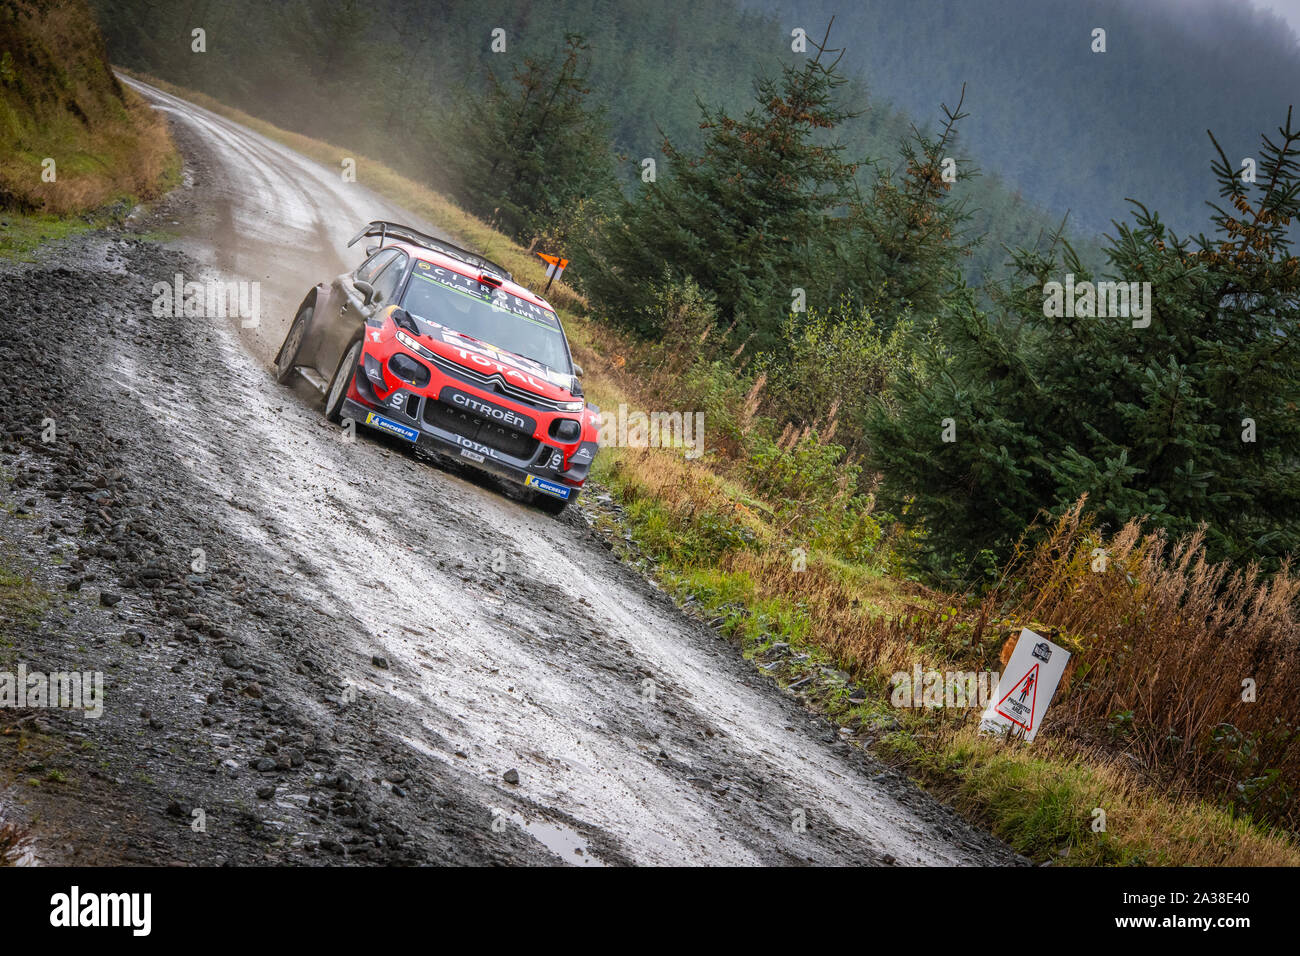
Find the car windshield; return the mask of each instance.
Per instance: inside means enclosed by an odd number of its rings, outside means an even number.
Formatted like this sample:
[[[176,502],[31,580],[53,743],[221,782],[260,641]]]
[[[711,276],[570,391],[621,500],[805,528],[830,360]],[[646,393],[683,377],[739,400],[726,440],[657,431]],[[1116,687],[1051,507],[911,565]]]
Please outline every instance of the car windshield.
[[[555,313],[507,292],[458,273],[419,260],[400,304],[418,320],[436,323],[498,349],[530,359],[564,375],[572,375],[572,367],[561,327]]]

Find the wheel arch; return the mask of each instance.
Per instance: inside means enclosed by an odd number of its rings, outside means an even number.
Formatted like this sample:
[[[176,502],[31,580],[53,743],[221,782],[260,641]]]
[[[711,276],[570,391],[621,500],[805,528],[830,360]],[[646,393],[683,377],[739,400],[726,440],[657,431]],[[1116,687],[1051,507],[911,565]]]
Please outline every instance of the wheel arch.
[[[332,297],[331,286],[327,283],[320,283],[309,290],[294,312],[294,320],[306,307],[311,306],[313,311],[300,345],[297,365],[315,369],[318,373],[328,375],[332,370],[321,372],[318,361],[322,327],[328,316],[329,303]],[[273,361],[278,364],[283,346],[283,342]]]

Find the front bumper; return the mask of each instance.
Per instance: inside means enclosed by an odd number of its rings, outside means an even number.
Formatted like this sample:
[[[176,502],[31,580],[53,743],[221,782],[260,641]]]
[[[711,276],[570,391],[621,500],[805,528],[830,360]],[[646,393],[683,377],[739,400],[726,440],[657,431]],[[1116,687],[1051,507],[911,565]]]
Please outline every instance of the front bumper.
[[[372,405],[349,398],[344,401],[342,417],[404,440],[429,453],[445,455],[553,497],[571,499],[576,497],[583,481],[561,471],[564,462],[561,449],[534,439],[522,442],[516,438],[508,442],[508,449],[487,444],[501,431],[494,423],[465,414],[451,420],[446,416],[431,422],[424,416],[425,404],[432,400],[413,391],[398,388],[385,403]],[[366,392],[363,376],[358,374],[355,387],[358,392]],[[580,478],[585,479],[585,467]]]

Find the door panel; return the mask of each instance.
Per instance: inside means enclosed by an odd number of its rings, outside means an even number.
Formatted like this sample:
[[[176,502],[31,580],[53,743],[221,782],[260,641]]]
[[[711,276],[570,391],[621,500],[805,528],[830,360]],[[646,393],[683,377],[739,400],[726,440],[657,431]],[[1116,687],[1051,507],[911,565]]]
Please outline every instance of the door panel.
[[[315,365],[322,376],[328,380],[333,374],[347,346],[359,333],[364,323],[360,295],[352,284],[352,277],[344,274],[334,280],[324,313],[320,317]]]

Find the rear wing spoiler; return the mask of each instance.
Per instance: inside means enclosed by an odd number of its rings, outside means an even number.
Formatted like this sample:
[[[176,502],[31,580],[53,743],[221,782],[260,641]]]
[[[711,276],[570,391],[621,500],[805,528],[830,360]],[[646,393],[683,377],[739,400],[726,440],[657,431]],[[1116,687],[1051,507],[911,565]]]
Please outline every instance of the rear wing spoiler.
[[[419,246],[452,257],[472,266],[499,274],[507,280],[514,281],[511,273],[500,265],[451,243],[428,235],[408,226],[392,222],[377,220],[369,223],[346,244],[350,247],[365,237],[379,236],[381,248],[388,238]]]

